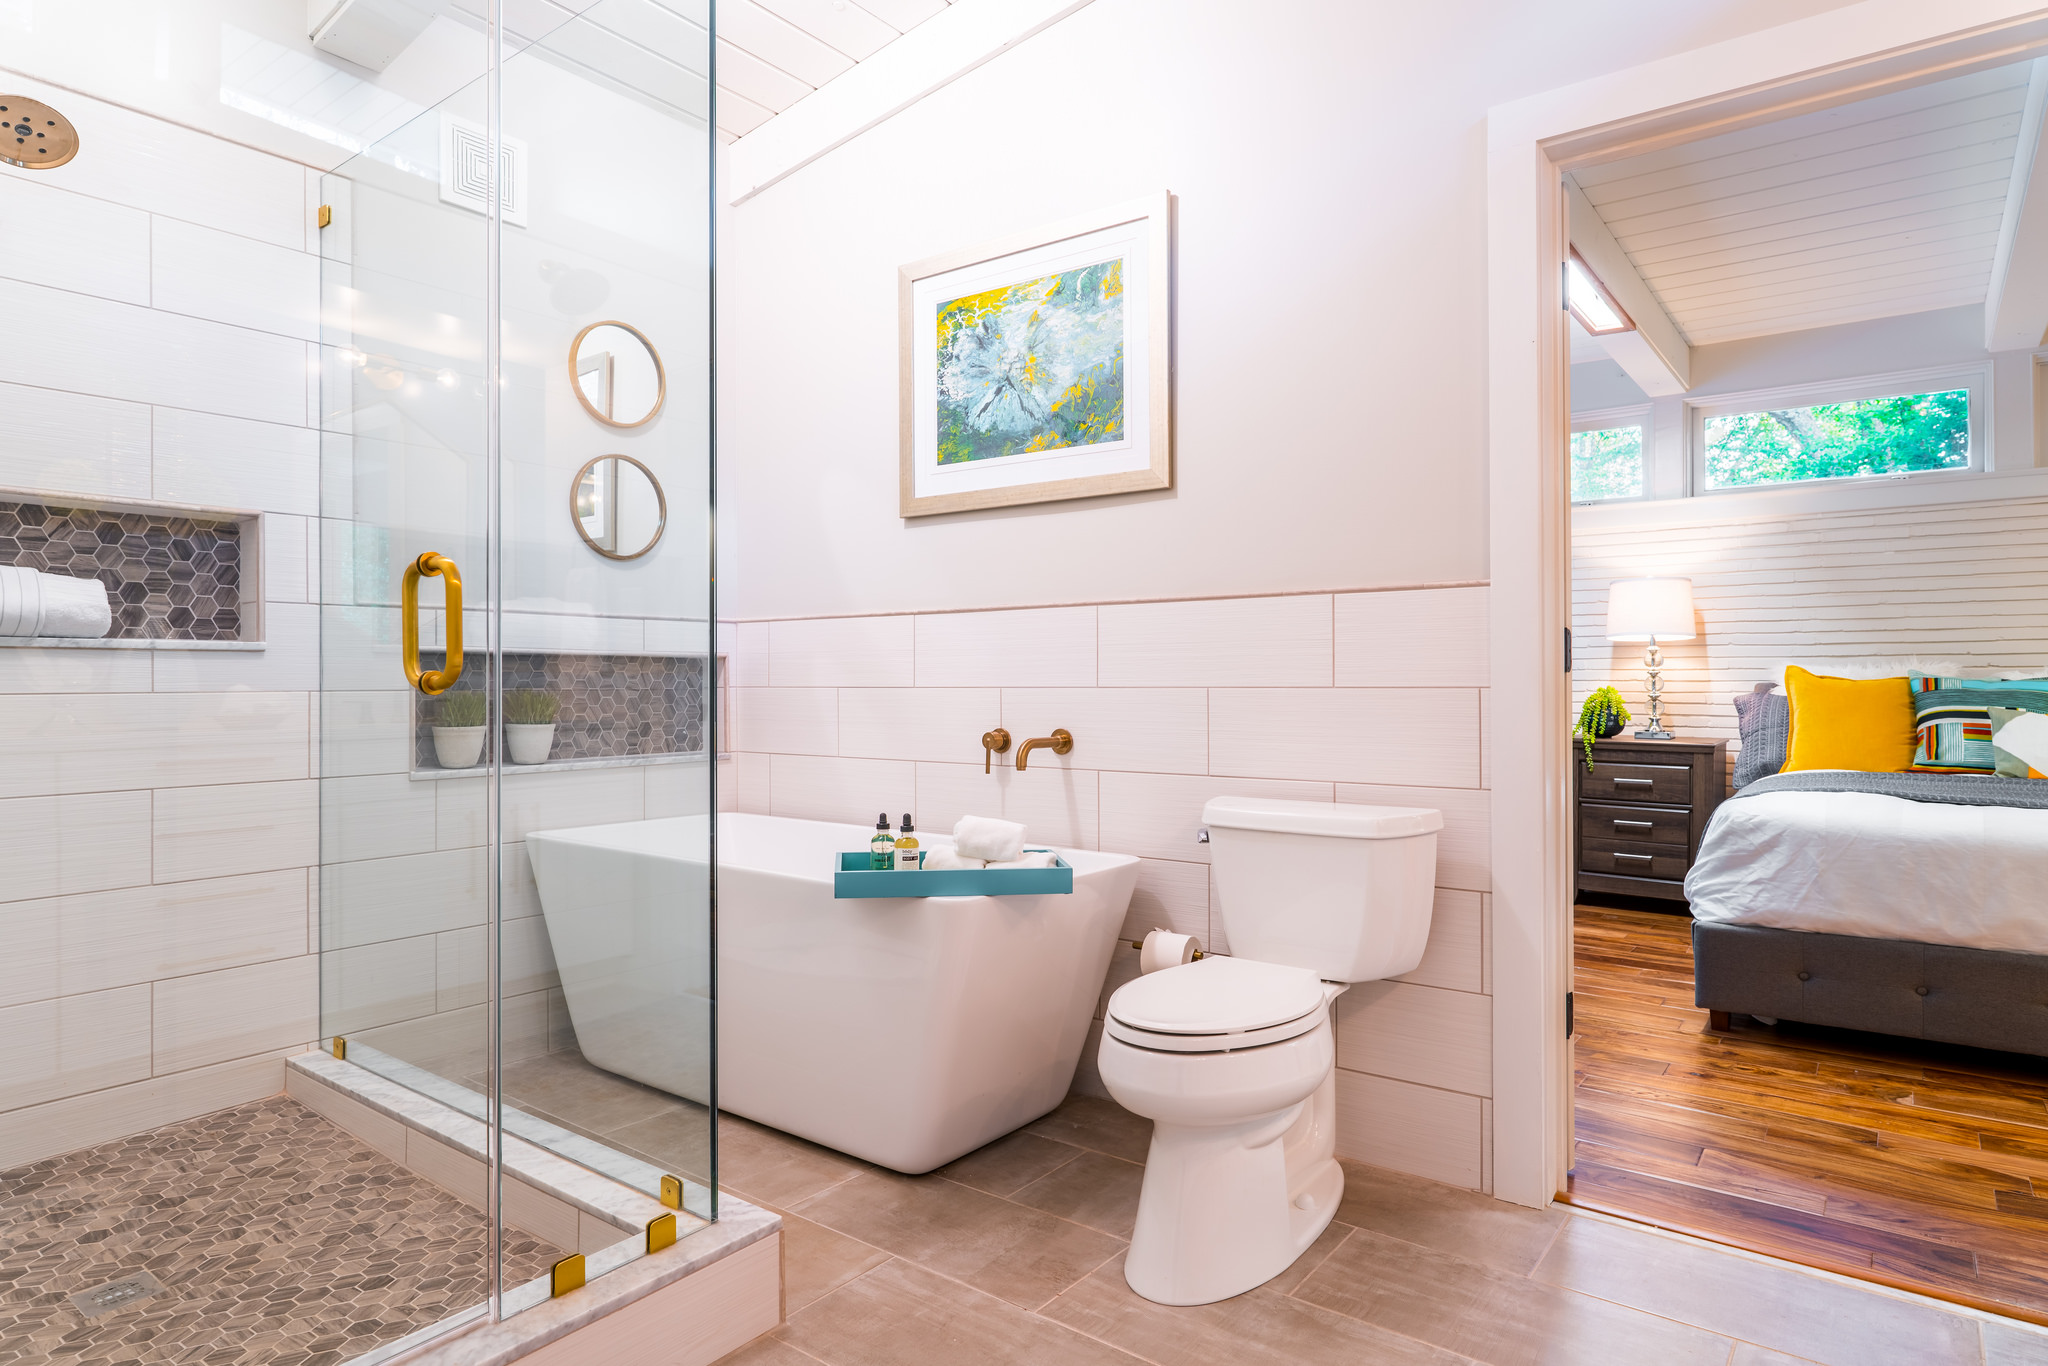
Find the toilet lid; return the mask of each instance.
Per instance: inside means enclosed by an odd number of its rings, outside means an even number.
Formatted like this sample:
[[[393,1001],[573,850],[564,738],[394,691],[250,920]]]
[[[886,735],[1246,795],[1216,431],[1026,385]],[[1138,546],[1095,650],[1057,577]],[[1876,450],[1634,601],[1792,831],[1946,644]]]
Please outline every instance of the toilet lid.
[[[1113,1020],[1146,1032],[1177,1035],[1213,1035],[1265,1029],[1297,1020],[1322,1008],[1325,999],[1322,981],[1310,970],[1226,956],[1210,956],[1194,963],[1164,969],[1128,982],[1111,996],[1107,1012]]]

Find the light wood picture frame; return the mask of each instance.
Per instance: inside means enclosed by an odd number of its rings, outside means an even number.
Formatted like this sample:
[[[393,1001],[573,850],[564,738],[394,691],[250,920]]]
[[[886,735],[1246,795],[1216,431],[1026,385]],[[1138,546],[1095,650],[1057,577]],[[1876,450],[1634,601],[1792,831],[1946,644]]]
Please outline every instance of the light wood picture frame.
[[[900,516],[908,517],[1171,488],[1171,194],[1163,191],[1107,209],[905,265],[900,270]]]

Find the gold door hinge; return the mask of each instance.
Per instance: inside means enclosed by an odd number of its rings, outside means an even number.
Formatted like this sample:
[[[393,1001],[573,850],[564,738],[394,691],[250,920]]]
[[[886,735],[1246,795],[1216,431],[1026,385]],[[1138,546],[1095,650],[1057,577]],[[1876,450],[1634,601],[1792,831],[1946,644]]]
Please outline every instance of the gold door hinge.
[[[319,206],[317,220],[319,228],[324,229],[330,226],[332,219],[332,210],[330,205],[324,204]]]
[[[560,1297],[582,1287],[586,1282],[586,1261],[583,1254],[579,1253],[565,1258],[554,1264],[551,1270],[551,1297]]]
[[[649,1221],[646,1227],[646,1252],[650,1255],[674,1244],[678,1236],[676,1215],[670,1212]]]
[[[334,1036],[331,1041],[331,1052],[333,1057],[338,1060],[346,1060],[346,1039],[341,1036]]]
[[[660,1184],[660,1202],[667,1208],[677,1210],[682,1209],[683,1184],[680,1179],[672,1175],[663,1175]]]

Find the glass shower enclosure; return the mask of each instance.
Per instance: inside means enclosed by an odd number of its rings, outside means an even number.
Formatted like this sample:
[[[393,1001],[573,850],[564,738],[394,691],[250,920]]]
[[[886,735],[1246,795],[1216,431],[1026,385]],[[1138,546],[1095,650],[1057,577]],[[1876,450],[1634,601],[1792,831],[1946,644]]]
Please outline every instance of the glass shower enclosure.
[[[507,1142],[529,1144],[659,1196],[662,1176],[679,1176],[682,1233],[715,1218],[710,859],[700,856],[660,888],[625,888],[562,912],[569,891],[536,883],[532,837],[650,820],[703,849],[715,801],[719,674],[711,566],[711,20],[707,3],[602,0],[573,18],[489,26],[471,85],[408,118],[321,180],[319,706],[321,1043],[342,1059],[487,1128],[478,1223],[492,1249],[495,1310],[569,1247],[550,1246],[505,1202]],[[642,1085],[583,1056],[577,1026],[644,1028],[636,1047],[693,1061],[683,1095]]]

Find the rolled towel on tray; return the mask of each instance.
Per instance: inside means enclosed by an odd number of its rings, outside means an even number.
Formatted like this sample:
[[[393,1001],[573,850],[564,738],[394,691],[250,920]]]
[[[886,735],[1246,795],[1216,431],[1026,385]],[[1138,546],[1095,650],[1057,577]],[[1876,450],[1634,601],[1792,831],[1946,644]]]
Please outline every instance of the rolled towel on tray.
[[[1050,851],[1039,850],[1023,852],[1015,859],[1002,861],[990,861],[985,866],[990,869],[1016,869],[1051,868],[1056,866],[1056,856]]]
[[[933,847],[925,852],[920,868],[925,871],[942,870],[979,870],[985,866],[982,859],[962,857],[955,850],[938,847]]]
[[[113,622],[106,587],[96,579],[44,573],[21,566],[0,566],[0,636],[95,638],[106,636]]]
[[[969,815],[962,818],[954,827],[953,838],[956,853],[962,857],[982,859],[988,862],[1004,862],[1016,859],[1022,851],[1025,829],[1023,825],[994,818]]]

